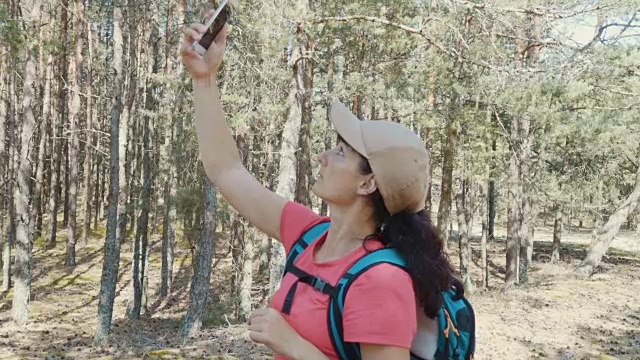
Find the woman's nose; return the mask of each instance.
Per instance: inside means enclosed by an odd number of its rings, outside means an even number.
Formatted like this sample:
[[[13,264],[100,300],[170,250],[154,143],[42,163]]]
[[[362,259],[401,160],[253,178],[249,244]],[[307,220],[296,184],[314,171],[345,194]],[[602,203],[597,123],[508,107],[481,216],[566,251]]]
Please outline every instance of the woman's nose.
[[[316,159],[322,166],[326,165],[326,151],[325,151],[316,155]]]

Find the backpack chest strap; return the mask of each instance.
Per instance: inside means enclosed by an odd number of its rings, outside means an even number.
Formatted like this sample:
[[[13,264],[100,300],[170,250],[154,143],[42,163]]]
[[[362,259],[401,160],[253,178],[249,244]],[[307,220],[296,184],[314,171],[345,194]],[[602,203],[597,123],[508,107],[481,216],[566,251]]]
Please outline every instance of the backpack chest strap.
[[[337,296],[339,290],[339,286],[334,286],[321,278],[310,274],[292,264],[287,264],[286,273],[289,273],[297,278],[288,291],[284,301],[282,312],[286,314],[290,314],[293,301],[299,283],[301,282],[311,286],[316,290],[333,298]]]

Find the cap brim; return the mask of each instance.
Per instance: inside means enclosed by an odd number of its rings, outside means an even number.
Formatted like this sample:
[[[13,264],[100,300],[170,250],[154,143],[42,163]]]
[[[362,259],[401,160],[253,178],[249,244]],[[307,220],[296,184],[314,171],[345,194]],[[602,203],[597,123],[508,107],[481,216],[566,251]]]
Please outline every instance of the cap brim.
[[[363,141],[361,127],[361,120],[356,117],[345,105],[338,101],[334,101],[332,104],[330,113],[332,122],[338,133],[348,144],[350,146],[359,153],[366,158],[368,158],[366,147]]]

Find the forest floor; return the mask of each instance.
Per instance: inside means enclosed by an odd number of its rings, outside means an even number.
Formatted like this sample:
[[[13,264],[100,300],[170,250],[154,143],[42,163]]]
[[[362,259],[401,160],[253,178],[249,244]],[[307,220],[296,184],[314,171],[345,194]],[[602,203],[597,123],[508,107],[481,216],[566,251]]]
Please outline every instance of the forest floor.
[[[265,348],[251,344],[244,325],[232,319],[227,293],[230,275],[227,245],[217,244],[218,257],[228,256],[216,263],[212,275],[211,297],[208,316],[198,337],[182,340],[180,332],[186,308],[191,271],[190,252],[184,243],[178,244],[174,272],[175,281],[170,297],[160,300],[155,292],[160,280],[160,242],[157,235],[152,236],[147,309],[141,320],[130,320],[125,316],[127,304],[132,297],[131,272],[132,253],[129,244],[122,245],[120,273],[113,318],[112,335],[109,344],[102,347],[93,346],[102,258],[103,229],[98,230],[87,245],[80,243],[77,247],[77,267],[64,267],[66,233],[61,232],[56,246],[48,249],[38,240],[34,247],[33,278],[30,323],[21,329],[10,323],[12,291],[0,294],[0,359],[268,359],[272,357]],[[596,274],[587,280],[574,276],[572,271],[586,252],[591,232],[586,229],[577,229],[564,235],[560,263],[550,264],[552,228],[539,227],[537,233],[529,286],[504,290],[504,229],[499,229],[497,243],[488,245],[491,275],[488,290],[477,290],[469,296],[477,315],[477,359],[640,359],[640,261],[640,239],[633,233],[620,233]],[[473,242],[475,279],[480,279],[480,270],[477,265],[480,253],[479,243],[476,237]],[[457,265],[457,245],[450,241],[451,257]]]

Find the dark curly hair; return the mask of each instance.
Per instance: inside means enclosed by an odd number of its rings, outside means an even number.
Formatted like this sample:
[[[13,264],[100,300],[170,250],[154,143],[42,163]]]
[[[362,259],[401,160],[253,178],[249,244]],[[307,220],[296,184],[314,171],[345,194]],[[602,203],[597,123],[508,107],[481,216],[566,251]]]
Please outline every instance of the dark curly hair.
[[[394,246],[407,262],[408,273],[410,274],[419,303],[429,318],[435,318],[443,302],[441,292],[455,288],[457,297],[464,296],[464,289],[460,280],[456,277],[454,269],[444,249],[444,240],[424,210],[415,213],[403,212],[391,215],[386,208],[379,190],[370,195],[377,227],[377,233],[367,237],[365,241],[376,237],[386,246]],[[361,157],[359,171],[363,174],[372,174],[372,169],[366,158]]]

